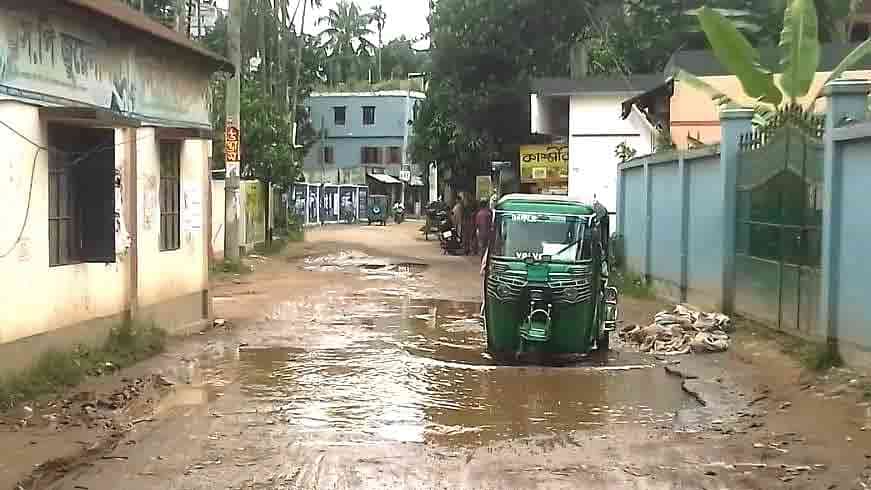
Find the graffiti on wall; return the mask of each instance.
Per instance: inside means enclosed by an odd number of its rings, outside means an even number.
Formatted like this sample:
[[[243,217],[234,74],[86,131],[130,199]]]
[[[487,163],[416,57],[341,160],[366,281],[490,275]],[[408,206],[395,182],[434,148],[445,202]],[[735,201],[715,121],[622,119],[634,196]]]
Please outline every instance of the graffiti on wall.
[[[0,86],[52,96],[123,112],[129,115],[201,124],[209,124],[208,72],[188,62],[175,51],[161,52],[161,46],[136,44],[125,40],[120,28],[110,32],[92,30],[84,18],[52,12],[48,14],[0,8]]]

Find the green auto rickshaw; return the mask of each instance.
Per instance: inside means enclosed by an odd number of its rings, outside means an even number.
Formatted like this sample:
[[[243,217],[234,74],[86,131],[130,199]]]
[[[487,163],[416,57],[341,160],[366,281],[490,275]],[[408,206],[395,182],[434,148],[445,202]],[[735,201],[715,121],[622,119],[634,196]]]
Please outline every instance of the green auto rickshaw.
[[[488,352],[495,360],[512,361],[535,357],[561,357],[609,350],[609,333],[616,328],[617,312],[617,289],[608,285],[608,254],[609,220],[607,210],[599,204],[589,205],[560,196],[517,194],[509,194],[495,205],[493,239],[487,252],[484,273],[484,317]]]
[[[383,226],[386,224],[386,220],[388,208],[388,198],[384,195],[370,195],[368,199],[368,224],[379,223]]]

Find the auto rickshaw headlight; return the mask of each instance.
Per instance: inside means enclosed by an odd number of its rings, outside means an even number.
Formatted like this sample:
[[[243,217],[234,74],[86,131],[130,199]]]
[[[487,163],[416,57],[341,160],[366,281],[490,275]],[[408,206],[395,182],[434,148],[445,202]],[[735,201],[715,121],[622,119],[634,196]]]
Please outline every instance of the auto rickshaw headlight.
[[[504,284],[500,284],[496,289],[497,295],[501,298],[507,298],[509,297],[511,293],[511,289],[506,285]]]
[[[616,303],[618,299],[618,292],[616,288],[612,287],[607,287],[604,291],[604,299],[608,302],[612,302]]]

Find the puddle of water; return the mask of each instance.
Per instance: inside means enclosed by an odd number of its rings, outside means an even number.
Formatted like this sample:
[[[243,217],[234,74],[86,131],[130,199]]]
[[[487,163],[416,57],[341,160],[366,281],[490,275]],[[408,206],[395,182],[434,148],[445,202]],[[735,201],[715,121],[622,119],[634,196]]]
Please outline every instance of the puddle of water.
[[[407,442],[430,442],[473,447],[497,440],[595,429],[607,424],[669,424],[678,410],[697,404],[681,390],[680,381],[653,364],[653,360],[640,354],[614,352],[608,359],[591,360],[569,367],[503,366],[494,364],[484,353],[485,341],[478,316],[479,304],[420,300],[397,296],[374,298],[362,296],[332,297],[327,305],[316,305],[316,317],[307,323],[306,348],[246,348],[239,351],[236,361],[243,391],[255,403],[268,404],[284,412],[290,429],[305,432],[316,432],[326,440],[350,434]]]
[[[331,272],[359,272],[363,274],[365,279],[376,280],[389,280],[394,279],[399,275],[416,275],[422,273],[428,266],[422,263],[404,262],[398,262],[385,258],[373,257],[361,252],[351,251],[343,251],[336,254],[313,257],[305,257],[302,268],[308,271]]]

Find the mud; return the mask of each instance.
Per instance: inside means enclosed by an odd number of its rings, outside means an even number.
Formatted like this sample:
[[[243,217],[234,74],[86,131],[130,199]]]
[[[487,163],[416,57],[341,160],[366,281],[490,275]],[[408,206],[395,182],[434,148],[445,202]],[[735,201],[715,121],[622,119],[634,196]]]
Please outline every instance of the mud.
[[[169,353],[138,368],[166,380],[159,399],[117,438],[86,456],[73,457],[68,465],[26,481],[22,488],[152,489],[489,488],[647,488],[856,488],[868,482],[871,441],[834,402],[789,391],[757,381],[790,374],[779,357],[757,357],[765,364],[754,368],[730,356],[744,350],[677,361],[635,353],[620,344],[607,356],[591,356],[571,366],[500,366],[486,356],[479,312],[480,283],[477,258],[441,257],[436,243],[420,241],[416,223],[394,227],[335,227],[310,233],[310,243],[283,258],[262,260],[256,271],[236,284],[217,284],[215,310],[229,325],[174,345]],[[16,443],[45,454],[56,439],[68,442],[81,435],[63,429],[53,437],[24,429],[16,433]],[[640,323],[664,305],[624,298],[623,313],[628,321]],[[6,459],[0,469],[22,470]],[[7,455],[22,448],[10,444]],[[832,423],[819,423],[822,412]]]

